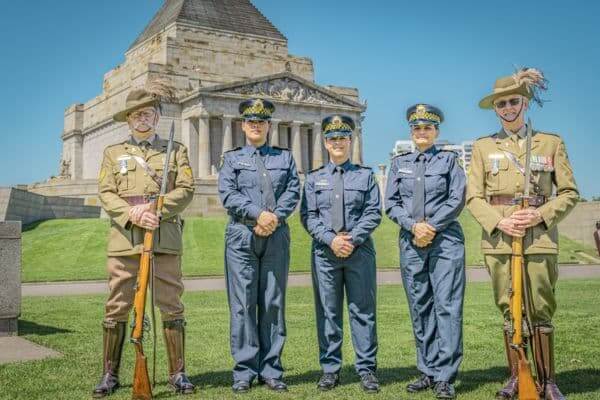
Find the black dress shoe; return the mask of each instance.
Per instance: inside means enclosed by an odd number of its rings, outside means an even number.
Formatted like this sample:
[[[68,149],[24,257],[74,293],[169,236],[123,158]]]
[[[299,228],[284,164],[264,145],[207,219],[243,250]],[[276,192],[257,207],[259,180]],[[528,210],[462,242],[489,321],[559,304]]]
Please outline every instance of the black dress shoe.
[[[433,385],[433,380],[428,376],[424,374],[422,374],[417,380],[407,385],[406,390],[410,393],[414,393],[422,391],[431,388]]]
[[[119,386],[118,377],[109,372],[102,376],[101,381],[95,388],[92,394],[92,398],[102,398],[111,395]]]
[[[324,373],[321,377],[317,385],[318,389],[322,391],[327,391],[332,389],[336,387],[339,383],[340,382],[339,375],[335,373]]]
[[[281,379],[271,378],[260,378],[259,380],[263,382],[270,390],[278,392],[285,392],[288,390],[287,386]]]
[[[232,387],[233,392],[238,393],[245,393],[249,391],[251,386],[249,381],[241,380],[237,380],[239,381],[235,381]]]
[[[374,373],[369,372],[362,375],[361,376],[361,385],[364,391],[368,393],[376,393],[378,392],[380,387],[379,382],[377,378]]]
[[[456,397],[455,391],[452,385],[448,382],[436,382],[435,384],[434,391],[437,399],[455,399]]]

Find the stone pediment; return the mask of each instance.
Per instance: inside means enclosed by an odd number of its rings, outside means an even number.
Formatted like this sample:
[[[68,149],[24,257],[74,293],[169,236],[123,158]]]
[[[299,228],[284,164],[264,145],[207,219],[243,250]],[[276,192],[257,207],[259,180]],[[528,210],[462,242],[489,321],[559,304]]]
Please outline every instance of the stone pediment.
[[[364,110],[365,106],[330,90],[303,79],[288,72],[259,78],[200,89],[200,93],[206,93],[266,98],[270,98],[277,101],[323,105],[353,107]]]

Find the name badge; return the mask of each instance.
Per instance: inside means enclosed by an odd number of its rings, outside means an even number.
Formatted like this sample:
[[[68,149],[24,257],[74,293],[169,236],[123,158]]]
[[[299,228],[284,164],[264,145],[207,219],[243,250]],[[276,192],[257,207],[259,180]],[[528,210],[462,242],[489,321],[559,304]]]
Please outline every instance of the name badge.
[[[238,161],[238,165],[240,165],[246,167],[252,167],[252,165],[251,164],[240,161]]]
[[[325,180],[322,180],[315,182],[315,186],[319,186],[324,187],[329,186],[329,181]]]
[[[413,171],[409,169],[399,168],[398,171],[398,173],[411,174],[413,173]]]

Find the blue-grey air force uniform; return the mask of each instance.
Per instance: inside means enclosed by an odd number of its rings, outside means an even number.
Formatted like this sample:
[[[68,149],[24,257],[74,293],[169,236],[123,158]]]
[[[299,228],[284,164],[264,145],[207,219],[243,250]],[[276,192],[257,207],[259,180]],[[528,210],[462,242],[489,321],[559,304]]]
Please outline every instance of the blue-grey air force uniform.
[[[400,226],[400,266],[411,315],[417,350],[417,368],[437,382],[454,382],[462,357],[462,313],[465,282],[465,264],[464,237],[460,226],[456,219],[464,207],[465,199],[465,173],[459,165],[455,152],[440,151],[433,146],[423,153],[418,151],[401,154],[393,159],[388,178],[385,199],[386,214]],[[412,226],[424,216],[425,221],[436,229],[437,233],[430,246],[422,248],[413,245]]]
[[[221,200],[231,218],[225,233],[225,266],[230,312],[231,350],[235,363],[233,372],[235,381],[241,380],[250,382],[256,377],[282,379],[283,369],[280,359],[286,336],[285,317],[285,294],[288,276],[290,239],[288,226],[285,220],[294,210],[299,200],[300,192],[299,181],[294,160],[289,150],[264,145],[258,149],[249,145],[225,153],[219,176],[219,192]],[[261,212],[267,209],[258,171],[266,169],[270,178],[276,205],[271,211],[278,216],[279,225],[272,235],[265,238],[254,234],[253,227]],[[256,157],[262,157],[257,162]]]
[[[346,292],[352,337],[356,356],[355,368],[360,375],[376,370],[377,337],[376,328],[376,263],[374,246],[370,235],[381,221],[381,201],[378,187],[371,169],[356,165],[346,161],[342,166],[344,221],[341,231],[351,234],[355,250],[348,258],[337,258],[329,246],[336,235],[336,231],[332,228],[332,220],[335,198],[335,165],[331,163],[311,172],[306,179],[301,208],[302,223],[313,239],[312,248],[312,274],[316,308],[317,326],[320,354],[320,362],[324,373],[336,373],[340,370],[342,362],[343,316],[344,287]]]

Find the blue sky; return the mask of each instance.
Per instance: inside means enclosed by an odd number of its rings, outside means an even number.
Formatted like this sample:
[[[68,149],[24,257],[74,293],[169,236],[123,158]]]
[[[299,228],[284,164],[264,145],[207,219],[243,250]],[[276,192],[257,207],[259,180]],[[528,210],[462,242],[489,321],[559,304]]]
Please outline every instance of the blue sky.
[[[591,1],[571,3],[561,1],[497,2],[431,0],[427,2],[334,0],[253,0],[255,5],[288,37],[290,54],[313,58],[317,83],[357,87],[368,105],[364,127],[365,162],[372,166],[386,161],[395,140],[406,138],[408,130],[404,118],[406,108],[417,102],[433,103],[445,112],[447,120],[442,126],[442,138],[457,142],[476,138],[498,130],[498,123],[493,113],[479,109],[476,102],[491,90],[495,77],[512,73],[514,65],[540,67],[552,83],[546,97],[552,101],[530,113],[535,128],[561,134],[565,140],[581,191],[585,197],[600,196],[600,181],[597,168],[600,149],[600,135],[595,117],[599,115],[600,69],[600,25],[596,20],[600,12],[600,3]],[[3,38],[0,63],[2,133],[0,137],[0,186],[41,181],[58,172],[64,108],[73,103],[87,101],[101,92],[103,74],[123,61],[125,51],[162,4],[162,0],[105,0],[101,2],[63,0],[59,1],[5,2],[0,20],[0,33]]]

